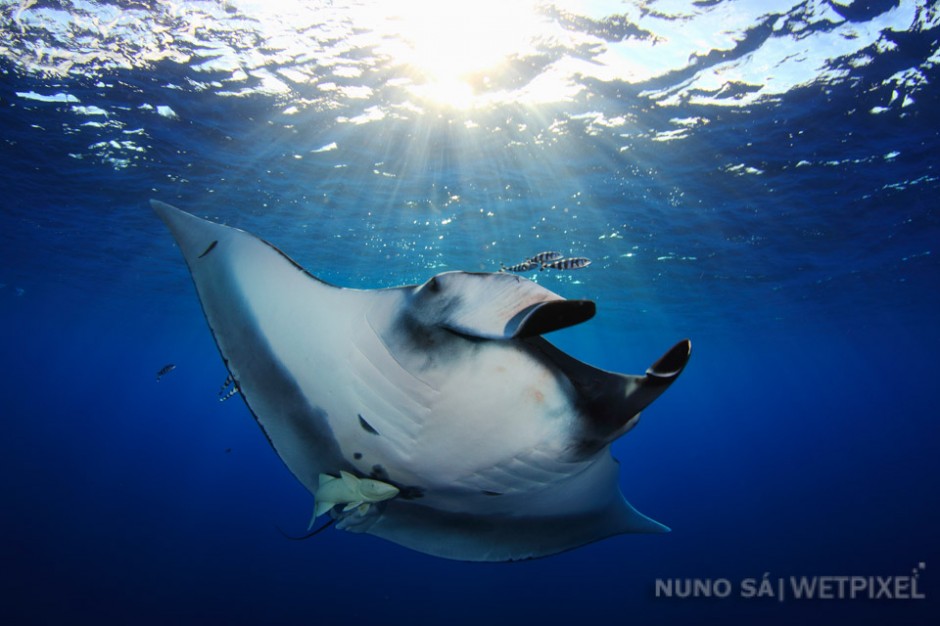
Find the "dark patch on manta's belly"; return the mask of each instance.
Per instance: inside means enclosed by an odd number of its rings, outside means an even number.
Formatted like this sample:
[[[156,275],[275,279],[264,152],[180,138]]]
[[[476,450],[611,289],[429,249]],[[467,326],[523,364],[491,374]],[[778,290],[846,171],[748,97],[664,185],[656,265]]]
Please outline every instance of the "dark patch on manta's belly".
[[[218,244],[218,240],[213,240],[209,245],[204,252],[201,253],[198,257],[198,258],[202,258],[209,254],[216,246]]]
[[[361,414],[358,414],[359,423],[363,430],[371,434],[375,435],[379,435],[379,432],[365,420]]]
[[[360,452],[354,452],[353,454],[353,458],[356,460],[361,460],[363,456],[364,455]]]
[[[391,351],[404,361],[408,368],[417,371],[426,371],[453,365],[468,357],[468,351],[476,350],[484,343],[478,338],[472,337],[447,329],[425,324],[407,311],[403,311],[388,331],[382,333],[381,338]]]
[[[226,352],[219,341],[219,337],[231,331],[232,323],[206,311],[210,329],[226,366],[231,371],[240,371],[236,388],[270,444],[301,482],[312,481],[316,476],[300,476],[283,455],[278,444],[284,444],[289,440],[282,435],[277,442],[273,439],[268,427],[275,426],[277,431],[292,433],[287,437],[317,452],[316,468],[345,467],[349,464],[343,457],[330,427],[328,414],[323,408],[309,403],[292,375],[261,338],[251,333],[244,333],[236,346],[229,346],[229,350],[235,350],[235,355]],[[278,398],[277,407],[266,406],[261,401],[262,397]],[[225,332],[220,333],[216,327],[221,321],[226,323]],[[252,359],[246,359],[246,355],[253,355]]]
[[[385,482],[390,482],[390,479],[388,473],[382,465],[376,464],[372,466],[372,470],[369,477]]]
[[[440,334],[423,324],[405,310],[400,316],[397,322],[394,335],[397,339],[397,347],[403,347],[417,353],[430,353],[438,350]],[[383,337],[387,341],[392,337]]]
[[[425,489],[418,486],[404,486],[396,485],[399,489],[398,497],[402,499],[409,500],[421,498],[425,495]]]

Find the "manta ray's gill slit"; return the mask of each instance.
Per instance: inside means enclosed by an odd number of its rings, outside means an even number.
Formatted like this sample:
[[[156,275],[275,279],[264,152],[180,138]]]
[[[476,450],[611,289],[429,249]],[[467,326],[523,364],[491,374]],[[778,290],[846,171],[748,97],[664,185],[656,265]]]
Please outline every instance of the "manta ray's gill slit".
[[[209,254],[216,246],[218,244],[218,240],[213,240],[205,250],[205,251],[200,254],[197,258],[202,258]]]
[[[406,372],[409,378],[421,384],[423,389],[420,396],[437,395],[438,391],[435,386],[422,378],[405,363],[400,361],[396,350],[389,346],[379,329],[374,325],[368,314],[363,318],[368,327],[368,332],[362,334],[359,338],[367,338],[377,343],[381,349],[375,352],[368,350],[368,354],[380,354],[388,357],[390,361],[388,364],[394,363],[397,367],[393,370],[380,368],[369,359],[366,351],[357,344],[357,348],[360,352],[383,378],[390,382],[394,382],[392,378]],[[407,324],[407,316],[402,316]]]
[[[479,471],[469,480],[461,481],[465,487],[478,489],[487,494],[502,494],[522,488],[529,491],[549,488],[563,477],[573,477],[587,470],[589,465],[585,463],[573,463],[557,460],[549,450],[534,448]]]
[[[380,434],[369,422],[365,420],[361,414],[358,414],[359,423],[363,430],[373,435],[377,436]]]

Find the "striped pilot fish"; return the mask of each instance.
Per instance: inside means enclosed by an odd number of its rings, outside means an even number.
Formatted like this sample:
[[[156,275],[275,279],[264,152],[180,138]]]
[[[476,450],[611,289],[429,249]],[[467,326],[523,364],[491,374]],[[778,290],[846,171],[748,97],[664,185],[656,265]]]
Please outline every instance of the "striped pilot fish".
[[[548,262],[541,263],[540,272],[546,268],[558,270],[572,270],[586,267],[591,264],[591,260],[584,257],[573,257],[569,258],[564,258]]]
[[[218,393],[219,401],[223,402],[231,398],[237,394],[239,390],[237,383],[231,374],[229,374],[223,383]]]
[[[523,272],[531,270],[539,266],[539,263],[531,260],[527,260],[520,263],[509,266],[505,266],[504,264],[500,263],[500,272]]]
[[[562,258],[563,256],[561,253],[553,251],[545,251],[537,254],[532,257],[528,260],[530,261],[541,264],[557,260]]]
[[[563,255],[561,253],[553,251],[543,251],[531,257],[520,263],[508,267],[501,263],[501,271],[506,272],[525,272],[539,267],[545,263],[561,259]]]

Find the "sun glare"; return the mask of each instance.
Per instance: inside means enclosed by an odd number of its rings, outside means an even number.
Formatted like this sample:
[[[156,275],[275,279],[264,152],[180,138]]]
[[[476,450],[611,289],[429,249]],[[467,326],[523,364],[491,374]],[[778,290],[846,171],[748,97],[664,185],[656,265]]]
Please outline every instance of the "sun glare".
[[[288,56],[305,59],[310,53],[306,32],[314,28],[322,35],[336,37],[373,52],[402,74],[395,80],[412,94],[416,105],[469,109],[501,104],[510,99],[518,103],[520,95],[536,100],[562,98],[567,87],[562,83],[554,84],[557,74],[549,72],[546,76],[526,78],[534,85],[505,80],[511,60],[535,57],[543,45],[565,35],[556,22],[539,10],[540,0],[461,0],[329,1],[314,3],[303,0],[227,0],[249,15],[261,20],[259,27],[283,45]],[[280,69],[278,75],[293,80],[288,70]],[[341,66],[344,60],[337,58],[335,62]]]
[[[387,16],[388,31],[398,40],[391,51],[392,56],[412,69],[413,90],[419,98],[458,108],[469,108],[487,99],[481,90],[488,80],[505,70],[505,62],[514,56],[525,54],[531,49],[539,20],[534,2],[523,0],[468,0],[462,1],[411,0],[393,3],[394,11]]]

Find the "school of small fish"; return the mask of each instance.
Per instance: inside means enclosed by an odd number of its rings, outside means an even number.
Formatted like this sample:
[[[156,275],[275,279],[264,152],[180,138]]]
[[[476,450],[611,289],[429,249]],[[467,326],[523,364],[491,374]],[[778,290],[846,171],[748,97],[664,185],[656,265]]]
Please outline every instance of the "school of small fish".
[[[571,257],[565,258],[561,253],[553,251],[543,251],[519,263],[509,266],[507,266],[501,263],[501,272],[510,272],[519,273],[529,271],[538,268],[540,272],[547,268],[557,270],[572,270],[586,267],[591,264],[590,259],[583,257]]]

